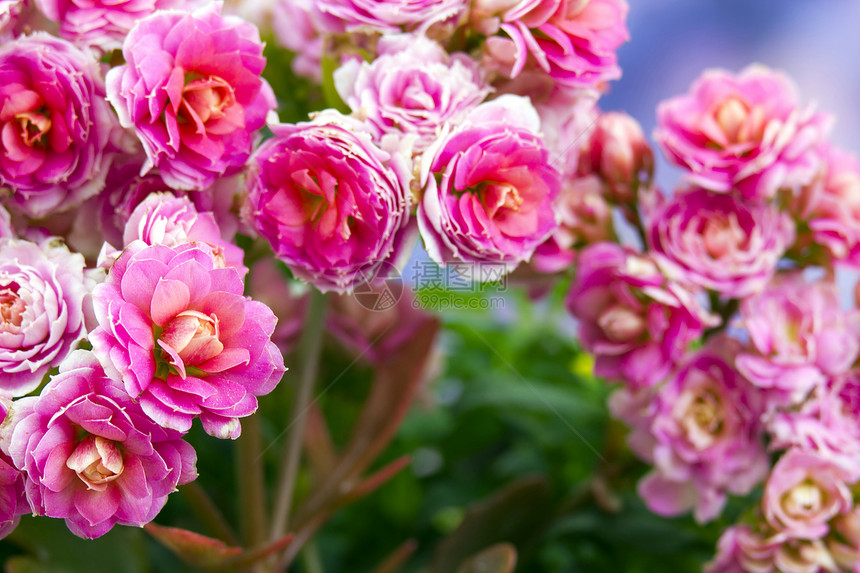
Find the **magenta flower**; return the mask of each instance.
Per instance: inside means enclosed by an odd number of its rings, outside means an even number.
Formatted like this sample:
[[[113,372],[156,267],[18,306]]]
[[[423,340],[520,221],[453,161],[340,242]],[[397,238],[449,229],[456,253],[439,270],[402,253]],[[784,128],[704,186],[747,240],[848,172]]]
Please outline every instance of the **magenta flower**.
[[[11,460],[26,473],[26,495],[34,514],[64,519],[70,530],[80,537],[94,538],[106,534],[115,524],[141,526],[153,519],[165,504],[168,496],[178,486],[192,481],[197,477],[195,451],[178,433],[161,428],[148,418],[117,382],[109,378],[93,355],[85,351],[76,351],[63,362],[59,372],[43,390],[40,396],[23,398],[13,404],[8,446]]]
[[[243,283],[236,269],[216,267],[212,251],[202,243],[185,243],[171,248],[161,245],[148,246],[138,240],[128,246],[112,267],[106,281],[93,290],[95,314],[99,325],[89,336],[93,349],[110,375],[122,380],[126,390],[141,406],[144,412],[163,427],[183,432],[188,431],[194,418],[199,416],[206,432],[220,438],[237,438],[241,431],[238,418],[252,414],[257,408],[257,397],[269,393],[279,381],[284,371],[282,355],[270,339],[277,321],[269,308],[243,296]]]
[[[19,31],[17,28],[22,15],[27,8],[27,0],[0,0],[0,38],[5,42],[15,37]]]
[[[405,158],[398,153],[390,154],[375,146],[359,121],[331,112],[318,114],[312,122],[271,127],[275,137],[266,141],[253,156],[247,178],[248,194],[244,212],[250,225],[271,243],[276,255],[298,276],[322,290],[348,291],[366,275],[372,277],[383,262],[395,256],[404,242],[409,218],[408,196],[411,174]]]
[[[49,369],[57,365],[86,335],[84,321],[84,300],[88,290],[83,273],[85,262],[83,256],[70,252],[58,239],[48,239],[40,245],[22,240],[0,239],[0,395],[19,396],[29,393],[38,386]]]
[[[550,162],[549,154],[539,135],[538,115],[525,97],[506,95],[475,108],[459,126],[444,135],[425,152],[421,162],[421,184],[425,192],[417,211],[419,229],[430,257],[440,265],[456,262],[487,262],[506,265],[509,271],[530,258],[535,250],[557,227],[552,204],[560,188],[559,173]]]
[[[767,391],[769,401],[774,407],[801,403],[812,389],[824,383],[826,376],[835,376],[847,372],[860,353],[860,316],[856,310],[846,312],[841,309],[836,284],[824,281],[809,283],[799,274],[792,274],[773,281],[766,291],[744,300],[740,309],[741,320],[749,335],[749,350],[739,355],[736,362],[737,367],[751,382]]]
[[[860,266],[860,163],[854,155],[833,146],[827,146],[824,156],[824,172],[811,184],[804,189],[800,195],[797,215],[805,222],[809,230],[809,237],[813,242],[824,246],[835,260],[848,263],[854,266]]]
[[[750,66],[736,75],[724,70],[709,70],[693,83],[690,93],[662,102],[658,108],[658,125],[654,136],[671,162],[690,170],[689,178],[694,184],[714,191],[727,193],[735,190],[749,200],[772,199],[780,188],[793,189],[811,182],[820,164],[820,155],[817,149],[829,132],[830,118],[824,114],[815,112],[814,107],[799,107],[794,85],[786,75],[761,66]]]
[[[188,7],[197,1],[188,2],[181,0],[100,0],[85,2],[73,0],[35,0],[39,9],[49,19],[59,24],[59,35],[83,47],[94,47],[103,52],[108,52],[122,47],[123,41],[136,22],[160,9]]]
[[[658,392],[649,430],[655,441],[648,458],[656,468],[639,483],[639,492],[651,510],[661,515],[678,515],[692,508],[697,521],[706,522],[718,517],[726,501],[726,492],[745,496],[767,476],[770,466],[762,437],[761,424],[762,402],[754,387],[737,373],[732,364],[739,345],[726,338],[715,338],[706,348],[691,356]]]
[[[457,53],[449,56],[439,44],[423,36],[401,35],[381,37],[378,44],[378,57],[371,63],[350,59],[335,72],[334,81],[339,94],[349,107],[373,127],[377,138],[385,134],[413,134],[418,137],[413,149],[417,154],[437,139],[438,135],[445,126],[455,124],[486,97],[490,90],[483,80],[478,66],[467,54]]]
[[[629,37],[625,21],[629,7],[624,0],[522,0],[518,1],[476,0],[473,4],[470,16],[474,28],[488,36],[485,49],[507,76],[516,77],[528,65],[542,70],[560,85],[571,88],[593,88],[621,76],[616,51]],[[495,36],[499,31],[503,32],[509,37]]]
[[[814,540],[823,537],[829,530],[828,522],[835,516],[849,512],[854,507],[850,487],[859,476],[835,461],[816,452],[792,449],[783,455],[774,467],[766,485],[762,505],[765,519],[771,527],[789,537]]]
[[[223,240],[220,230],[212,212],[198,212],[191,200],[186,197],[178,197],[170,193],[162,192],[151,194],[138,205],[130,215],[125,227],[123,237],[123,245],[127,245],[138,239],[149,245],[157,244],[172,247],[189,242],[202,242],[210,247],[215,257],[216,266],[224,266],[236,268],[243,277],[247,273],[247,269],[243,264],[244,253],[242,249],[230,242]]]
[[[576,278],[566,298],[567,309],[579,320],[579,338],[585,349],[595,355],[594,374],[636,387],[651,386],[664,379],[686,352],[688,345],[699,337],[706,326],[713,326],[715,318],[708,315],[699,307],[692,294],[664,277],[652,260],[612,243],[597,243],[586,248],[580,253]]]
[[[340,22],[337,31],[357,31],[365,28],[375,31],[386,33],[408,30],[415,30],[423,32],[435,24],[452,22],[467,8],[468,0],[317,0],[316,8],[325,15]]]
[[[730,298],[741,298],[761,291],[775,272],[778,261],[794,241],[795,233],[794,225],[789,215],[768,204],[753,204],[733,195],[720,194],[696,188],[681,191],[649,213],[647,235],[650,246],[656,254],[656,259],[668,276],[683,283],[715,291]]]
[[[725,530],[719,540],[716,558],[705,566],[704,573],[747,573],[751,572],[786,573],[805,573],[808,569],[774,569],[775,554],[779,545],[779,540],[770,539],[754,531],[749,525],[735,525]],[[812,572],[818,572],[816,567]]]
[[[192,12],[160,11],[139,22],[129,34],[123,45],[123,55],[127,64],[110,69],[106,78],[108,97],[124,127],[133,127],[146,152],[148,160],[143,172],[157,166],[162,178],[170,187],[183,190],[200,190],[211,185],[217,177],[238,172],[243,167],[251,152],[253,134],[265,124],[267,114],[277,106],[272,90],[260,76],[265,64],[258,32],[254,26],[236,17],[220,15],[221,3],[212,3]]]
[[[35,218],[74,207],[103,188],[112,149],[110,139],[117,122],[104,98],[105,94],[97,62],[90,56],[67,42],[43,33],[36,33],[5,44],[0,48],[0,128],[2,134],[0,162],[0,184],[13,190],[8,202],[9,207]]]

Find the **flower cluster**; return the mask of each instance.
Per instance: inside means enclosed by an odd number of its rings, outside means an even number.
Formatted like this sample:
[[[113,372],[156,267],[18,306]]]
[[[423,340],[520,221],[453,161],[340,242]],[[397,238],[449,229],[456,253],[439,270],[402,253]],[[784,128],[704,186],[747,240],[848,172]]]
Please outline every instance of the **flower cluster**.
[[[666,194],[652,185],[653,156],[641,132],[601,115],[600,124],[580,154],[574,177],[592,178],[594,191],[640,238],[638,247],[619,247],[609,225],[603,235],[580,233],[576,273],[566,307],[578,319],[581,344],[595,356],[595,373],[623,386],[610,397],[611,413],[631,427],[630,448],[653,469],[640,481],[638,491],[652,512],[671,517],[691,511],[698,522],[712,521],[721,515],[728,495],[746,496],[762,484],[765,494],[742,523],[725,530],[709,573],[856,571],[860,568],[860,534],[856,493],[860,480],[860,309],[842,304],[835,272],[837,265],[857,267],[857,193],[860,169],[855,158],[828,142],[830,116],[800,102],[788,77],[759,65],[734,74],[723,70],[706,71],[688,93],[660,104],[655,139],[669,161],[686,170],[675,192]],[[557,256],[559,241],[545,253]]]

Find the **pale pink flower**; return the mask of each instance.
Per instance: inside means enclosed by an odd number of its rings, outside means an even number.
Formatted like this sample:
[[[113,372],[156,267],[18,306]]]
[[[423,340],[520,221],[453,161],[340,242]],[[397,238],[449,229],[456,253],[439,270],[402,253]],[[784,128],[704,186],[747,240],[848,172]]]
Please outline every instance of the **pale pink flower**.
[[[694,82],[689,93],[663,102],[658,107],[658,126],[655,132],[655,138],[671,161],[689,170],[689,180],[696,185],[718,192],[736,192],[749,200],[764,200],[773,198],[779,189],[795,189],[810,183],[818,170],[821,159],[818,148],[829,132],[831,117],[815,111],[814,106],[800,106],[795,87],[787,76],[759,65],[753,65],[736,74],[723,70],[709,70]]]

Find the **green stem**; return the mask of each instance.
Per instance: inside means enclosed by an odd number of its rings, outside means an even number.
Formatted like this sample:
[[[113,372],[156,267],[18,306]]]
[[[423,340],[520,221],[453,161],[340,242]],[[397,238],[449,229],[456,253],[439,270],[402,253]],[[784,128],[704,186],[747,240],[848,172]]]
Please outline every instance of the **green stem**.
[[[314,385],[318,372],[321,352],[327,300],[324,294],[313,290],[304,329],[299,344],[297,355],[300,361],[298,368],[299,378],[293,401],[291,414],[288,423],[288,435],[283,457],[284,461],[279,476],[270,535],[270,540],[276,540],[285,534],[288,527],[298,473],[300,465],[304,431]]]
[[[324,573],[324,569],[319,550],[315,542],[311,541],[303,548],[301,555],[301,560],[305,573]]]
[[[233,546],[238,545],[238,539],[229,524],[205,490],[195,481],[182,486],[179,490],[202,526],[212,535]]]
[[[242,425],[242,434],[237,441],[237,476],[239,495],[241,532],[246,547],[258,547],[266,542],[267,524],[263,459],[261,455],[262,447],[262,439],[259,415],[255,414],[243,420]]]

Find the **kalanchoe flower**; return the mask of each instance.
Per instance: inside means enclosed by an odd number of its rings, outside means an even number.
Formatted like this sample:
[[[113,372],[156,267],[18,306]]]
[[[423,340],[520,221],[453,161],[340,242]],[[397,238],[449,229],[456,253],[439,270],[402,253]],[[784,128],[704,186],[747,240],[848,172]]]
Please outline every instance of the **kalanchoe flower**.
[[[246,181],[248,192],[244,213],[249,225],[270,242],[276,255],[298,276],[322,290],[349,291],[363,275],[373,276],[383,261],[396,256],[406,237],[409,203],[408,194],[411,177],[409,161],[399,152],[387,153],[375,145],[358,120],[327,111],[306,124],[272,126],[275,137],[266,141],[253,156]]]
[[[837,565],[845,571],[855,571],[860,563],[860,507],[855,506],[851,512],[839,516],[831,522],[831,532],[826,541],[827,548]]]
[[[571,88],[593,88],[622,75],[617,63],[616,51],[629,37],[625,22],[628,10],[628,4],[623,0],[477,0],[472,5],[470,16],[473,28],[489,37],[486,42],[487,63],[496,67],[509,77],[516,77],[528,65],[540,69],[561,85]],[[502,31],[507,37],[494,35]]]
[[[272,6],[272,27],[277,41],[285,47],[295,53],[291,66],[296,74],[321,83],[322,79],[321,63],[324,45],[324,36],[327,31],[324,18],[317,9],[315,0],[275,0]]]
[[[64,519],[72,532],[81,537],[94,538],[106,534],[115,524],[141,526],[153,519],[165,504],[167,497],[175,488],[196,478],[196,455],[192,447],[182,439],[179,433],[163,429],[149,419],[118,383],[108,377],[92,353],[77,350],[62,363],[60,371],[43,390],[40,396],[23,398],[14,403],[10,423],[9,454],[17,467],[26,472],[26,495],[34,514]]]
[[[576,278],[566,298],[567,309],[579,320],[579,338],[585,349],[595,355],[595,375],[623,382],[635,388],[653,385],[665,378],[673,367],[684,355],[690,343],[700,336],[705,326],[714,326],[714,317],[707,315],[699,306],[690,292],[665,278],[651,259],[611,243],[599,243],[588,247],[580,253]]]
[[[654,160],[653,153],[638,122],[630,116],[621,112],[601,113],[595,124],[584,159],[587,164],[586,171],[597,173],[606,184],[608,196],[616,203],[629,204],[636,202],[636,194],[640,184],[649,185],[653,176]]]
[[[816,244],[823,245],[834,260],[860,267],[860,163],[854,155],[833,146],[828,146],[825,151],[822,172],[813,183],[803,189],[795,206],[796,216],[808,226],[809,237],[802,236],[801,239],[809,239]]]
[[[199,190],[211,185],[217,177],[238,172],[243,167],[251,152],[253,134],[264,125],[268,113],[277,106],[272,89],[260,76],[265,64],[258,32],[253,25],[233,16],[220,16],[221,4],[216,2],[190,13],[175,11],[160,11],[138,23],[123,43],[123,55],[127,64],[110,69],[106,78],[108,97],[124,127],[133,127],[148,156],[143,172],[158,166],[162,178],[172,189]]]
[[[691,356],[657,393],[649,430],[654,442],[648,459],[656,468],[639,483],[639,493],[655,513],[672,516],[693,509],[698,522],[710,521],[719,515],[725,503],[727,493],[746,495],[768,475],[769,461],[761,435],[762,401],[755,388],[735,371],[733,363],[739,344],[727,338],[713,338],[706,348]]]
[[[477,65],[467,54],[459,53],[449,56],[439,44],[423,36],[395,35],[382,37],[378,44],[378,57],[371,63],[350,59],[334,73],[334,81],[339,94],[349,107],[375,129],[377,138],[384,134],[414,134],[418,137],[414,151],[421,152],[436,139],[446,125],[455,124],[486,97],[490,90],[481,77],[481,72]]]
[[[354,31],[366,28],[377,32],[390,33],[404,30],[424,32],[434,25],[456,20],[467,7],[467,0],[316,0],[316,8],[325,15],[338,21],[336,31]]]
[[[22,14],[27,9],[27,0],[0,0],[0,40],[6,41],[12,38],[16,35],[16,26]]]
[[[179,197],[164,192],[151,194],[134,209],[129,218],[123,234],[123,245],[127,245],[139,239],[149,245],[158,244],[171,247],[190,242],[203,242],[211,248],[216,258],[216,266],[227,266],[236,268],[243,277],[248,272],[242,263],[244,255],[243,250],[231,242],[224,241],[214,215],[210,212],[198,212],[191,200],[186,197]]]
[[[564,179],[575,178],[592,173],[590,168],[581,172],[580,165],[583,153],[587,153],[599,113],[596,103],[598,94],[589,91],[561,92],[555,91],[544,102],[534,95],[530,96],[540,117],[541,129],[545,144],[551,155],[553,164],[559,171]]]
[[[89,335],[94,349],[110,375],[121,378],[126,390],[141,406],[144,412],[163,427],[185,432],[190,428],[193,418],[199,416],[206,432],[220,438],[237,438],[241,431],[238,418],[252,414],[257,408],[257,397],[269,393],[279,381],[284,371],[282,355],[270,339],[277,322],[269,307],[243,297],[243,280],[234,268],[216,268],[212,250],[200,243],[185,243],[171,248],[161,245],[148,246],[137,240],[128,246],[112,267],[106,281],[96,286],[93,293],[95,315],[100,325]]]
[[[798,273],[781,277],[770,284],[767,290],[742,302],[740,309],[741,321],[749,335],[749,350],[737,356],[737,368],[752,382],[767,391],[768,401],[772,407],[799,404],[813,388],[824,383],[826,377],[846,373],[860,354],[860,317],[856,310],[844,312],[840,307],[837,289],[835,283],[824,281],[809,283]]]
[[[658,125],[655,138],[671,161],[690,170],[689,178],[694,184],[718,192],[737,192],[749,200],[772,199],[781,188],[794,189],[811,182],[819,167],[820,159],[818,148],[828,133],[831,122],[829,116],[816,112],[812,106],[802,107],[798,103],[795,87],[787,76],[764,67],[753,65],[736,75],[724,70],[709,70],[696,80],[689,93],[663,102],[658,108]]]
[[[756,532],[749,525],[735,525],[725,530],[719,539],[716,558],[705,566],[705,573],[742,573],[759,572],[778,573],[774,568],[774,554],[778,543],[768,539]]]
[[[767,522],[774,530],[792,538],[815,540],[825,536],[829,530],[829,521],[838,515],[848,513],[853,507],[850,485],[858,478],[858,473],[819,453],[794,448],[785,453],[775,465],[765,487],[762,503],[763,513]]]
[[[16,528],[21,515],[31,511],[25,495],[25,481],[24,474],[14,466],[13,462],[6,452],[0,452],[0,539],[4,538]],[[5,421],[11,401],[5,398],[0,400],[0,421]]]
[[[71,0],[35,0],[36,5],[46,17],[59,24],[59,35],[83,47],[93,47],[105,52],[121,48],[125,37],[137,21],[148,16],[159,9],[182,7],[188,8],[199,2],[182,0],[98,0],[87,2]]]
[[[775,271],[778,261],[793,242],[795,234],[794,226],[788,214],[779,212],[774,205],[749,203],[739,197],[694,188],[677,192],[673,197],[649,213],[647,233],[648,242],[664,272],[675,280],[690,285],[713,290],[729,298],[741,298],[761,291]]]
[[[547,240],[537,247],[530,263],[540,272],[549,273],[562,271],[572,265],[576,257],[576,250],[589,244],[612,240],[614,232],[612,217],[612,209],[604,197],[603,182],[595,175],[588,175],[583,177],[566,180],[554,204],[559,223],[558,227]]]
[[[9,207],[35,218],[74,207],[102,189],[112,151],[110,140],[116,121],[104,97],[105,93],[97,63],[92,57],[67,42],[44,33],[37,33],[5,44],[0,49],[0,129],[2,133],[2,153],[0,157],[0,185],[13,191],[8,200]]]
[[[83,272],[85,264],[83,256],[71,252],[57,239],[46,240],[40,245],[22,240],[0,239],[0,395],[19,396],[29,393],[39,385],[44,375],[74,349],[75,345],[85,336],[84,313],[84,300],[88,292]]]
[[[509,271],[530,258],[536,247],[545,240],[557,226],[552,204],[560,188],[559,173],[550,162],[549,154],[538,134],[540,126],[537,113],[525,97],[506,95],[475,108],[460,125],[442,137],[424,153],[421,163],[421,184],[425,192],[417,212],[419,229],[430,257],[439,264],[458,262],[487,262],[506,265]]]

